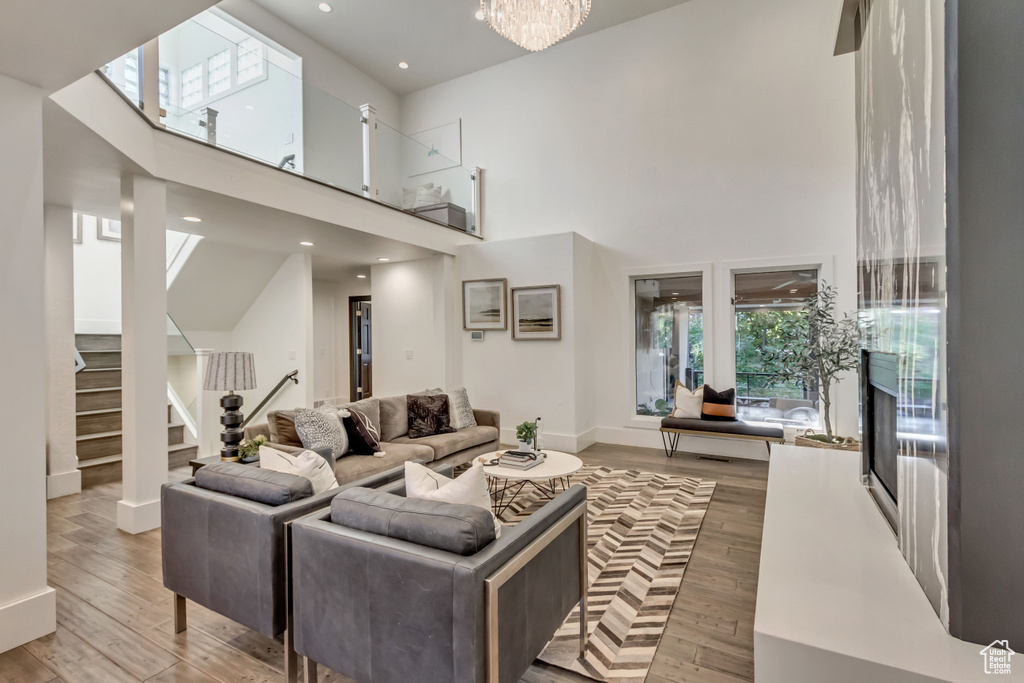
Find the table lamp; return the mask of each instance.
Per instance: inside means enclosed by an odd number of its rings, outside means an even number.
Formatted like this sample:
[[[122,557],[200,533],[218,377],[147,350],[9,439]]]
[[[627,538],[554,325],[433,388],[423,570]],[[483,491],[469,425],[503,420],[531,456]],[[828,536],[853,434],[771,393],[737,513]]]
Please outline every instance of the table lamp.
[[[223,430],[221,434],[222,447],[220,460],[233,462],[239,460],[238,447],[243,438],[243,416],[240,409],[243,404],[243,398],[233,392],[256,389],[256,385],[253,354],[245,352],[216,352],[211,355],[204,382],[204,389],[211,391],[228,391],[221,399],[220,404],[224,411],[220,419]]]

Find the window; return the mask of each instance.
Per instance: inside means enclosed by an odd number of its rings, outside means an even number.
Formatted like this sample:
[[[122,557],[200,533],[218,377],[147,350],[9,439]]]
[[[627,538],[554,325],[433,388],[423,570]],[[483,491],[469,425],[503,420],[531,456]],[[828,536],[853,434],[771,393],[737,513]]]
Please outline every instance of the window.
[[[741,420],[810,426],[818,424],[818,401],[817,386],[808,386],[798,381],[781,382],[777,380],[768,359],[772,350],[779,347],[782,338],[780,327],[789,318],[799,316],[803,308],[803,299],[817,291],[818,270],[810,269],[734,274],[735,339],[737,416]]]
[[[634,280],[635,317],[636,411],[638,415],[667,416],[674,407],[674,388],[677,380],[691,389],[703,384],[704,367],[703,340],[703,296],[701,275],[666,276]]]
[[[169,74],[168,69],[164,67],[160,67],[159,70],[158,82],[159,94],[159,106],[166,109],[169,105]]]
[[[264,71],[264,45],[255,38],[250,37],[240,42],[238,46],[237,69],[237,80],[239,85],[262,75]]]
[[[202,101],[203,97],[203,64],[197,64],[182,71],[181,80],[181,98],[182,106],[186,109],[195,105]]]
[[[138,57],[135,51],[124,56],[124,72],[125,92],[128,96],[137,101],[139,97],[139,82]]]
[[[207,61],[208,67],[208,95],[212,97],[231,89],[231,49],[226,49],[209,57]]]

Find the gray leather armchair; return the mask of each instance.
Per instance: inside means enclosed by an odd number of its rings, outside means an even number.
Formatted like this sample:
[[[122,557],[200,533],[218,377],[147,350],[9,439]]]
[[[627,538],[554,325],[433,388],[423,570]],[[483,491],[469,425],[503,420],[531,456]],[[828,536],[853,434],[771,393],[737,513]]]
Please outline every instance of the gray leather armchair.
[[[270,505],[240,497],[198,487],[195,477],[179,483],[164,484],[161,493],[162,525],[162,565],[164,586],[174,593],[174,629],[177,634],[186,629],[186,598],[272,638],[283,636],[285,648],[285,680],[291,682],[297,680],[297,662],[292,645],[289,602],[288,543],[290,523],[299,517],[329,506],[334,497],[349,487],[375,488],[404,477],[404,468],[396,468],[351,484],[279,505]],[[302,478],[283,475],[285,480]]]
[[[471,555],[465,556],[332,523],[331,509],[310,515],[292,524],[292,570],[296,652],[304,656],[305,681],[316,681],[317,662],[360,683],[516,683],[577,604],[581,605],[580,652],[585,644],[587,564],[586,559],[586,487],[576,484],[515,527],[504,527],[500,537]],[[378,490],[404,496],[404,480]]]

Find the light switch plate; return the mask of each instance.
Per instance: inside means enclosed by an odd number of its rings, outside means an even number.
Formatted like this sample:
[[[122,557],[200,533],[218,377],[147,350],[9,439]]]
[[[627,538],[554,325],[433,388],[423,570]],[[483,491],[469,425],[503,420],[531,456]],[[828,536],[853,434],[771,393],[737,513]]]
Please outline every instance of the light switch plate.
[[[405,350],[405,358],[408,360],[412,360],[414,356],[414,354],[413,350]]]

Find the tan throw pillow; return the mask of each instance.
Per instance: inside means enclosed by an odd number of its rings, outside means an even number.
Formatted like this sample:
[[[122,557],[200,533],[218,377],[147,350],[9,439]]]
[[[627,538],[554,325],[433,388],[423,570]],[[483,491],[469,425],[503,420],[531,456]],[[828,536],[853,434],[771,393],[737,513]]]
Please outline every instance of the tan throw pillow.
[[[674,409],[670,417],[679,418],[700,419],[702,414],[704,385],[691,392],[687,387],[677,380],[674,395]]]
[[[302,447],[302,443],[300,438],[297,433],[294,420],[295,414],[293,410],[285,410],[283,411],[273,411],[268,414],[268,427],[272,443],[297,447]]]

